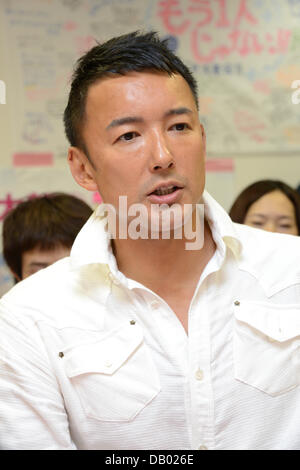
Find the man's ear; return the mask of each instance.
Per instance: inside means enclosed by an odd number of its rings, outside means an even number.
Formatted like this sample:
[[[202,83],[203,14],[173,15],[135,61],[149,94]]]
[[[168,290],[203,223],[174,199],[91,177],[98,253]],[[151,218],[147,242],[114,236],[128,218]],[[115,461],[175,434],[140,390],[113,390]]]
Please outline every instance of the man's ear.
[[[78,184],[84,188],[90,191],[96,191],[98,190],[94,175],[96,171],[94,171],[91,163],[83,151],[76,147],[70,147],[68,151],[68,163],[73,177]]]

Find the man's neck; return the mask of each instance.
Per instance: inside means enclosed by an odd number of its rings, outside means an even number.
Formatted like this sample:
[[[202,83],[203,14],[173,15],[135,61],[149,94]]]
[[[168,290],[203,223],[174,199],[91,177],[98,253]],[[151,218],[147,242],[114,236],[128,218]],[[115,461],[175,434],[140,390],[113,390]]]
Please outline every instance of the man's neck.
[[[114,251],[119,269],[125,276],[141,283],[163,297],[164,292],[168,292],[171,296],[173,291],[178,293],[178,289],[184,289],[193,286],[197,283],[201,273],[212,256],[215,250],[215,246],[210,229],[206,221],[205,223],[203,248],[195,250],[186,250],[186,244],[190,240],[182,239],[172,239],[164,240],[142,239],[134,240],[130,239],[122,240],[118,239],[114,241]]]

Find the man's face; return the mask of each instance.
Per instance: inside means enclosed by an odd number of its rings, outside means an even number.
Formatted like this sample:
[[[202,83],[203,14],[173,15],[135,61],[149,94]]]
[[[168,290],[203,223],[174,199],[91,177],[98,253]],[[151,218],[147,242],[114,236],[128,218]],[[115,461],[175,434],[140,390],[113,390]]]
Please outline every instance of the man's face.
[[[38,247],[34,248],[31,250],[25,251],[22,255],[22,279],[26,278],[38,271],[44,268],[65,257],[69,256],[70,252],[70,248],[60,245],[59,245],[54,248],[49,250],[42,250]]]
[[[83,130],[83,138],[87,146],[92,163],[90,171],[104,202],[118,207],[119,196],[126,195],[128,207],[135,203],[144,204],[149,212],[152,204],[190,204],[199,202],[204,188],[205,175],[204,171],[205,139],[203,128],[199,121],[197,109],[192,93],[186,81],[179,75],[168,76],[167,74],[151,72],[132,73],[126,75],[102,79],[89,88],[86,105],[86,117]]]

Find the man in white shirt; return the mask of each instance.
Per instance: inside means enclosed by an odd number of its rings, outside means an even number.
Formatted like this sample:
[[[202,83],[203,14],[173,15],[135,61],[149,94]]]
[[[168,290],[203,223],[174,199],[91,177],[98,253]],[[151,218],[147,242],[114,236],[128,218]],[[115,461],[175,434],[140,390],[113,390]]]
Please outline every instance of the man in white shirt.
[[[137,204],[145,209],[139,228],[153,220],[153,205],[166,204],[159,214],[158,229],[146,237],[115,236],[110,240],[108,221],[100,206],[84,226],[74,243],[70,256],[20,283],[3,298],[0,305],[0,446],[4,449],[169,449],[177,450],[228,449],[300,449],[300,238],[269,233],[232,223],[229,217],[204,189],[205,133],[198,117],[196,84],[188,69],[153,33],[132,33],[98,45],[81,58],[75,71],[65,117],[65,126],[70,145],[68,160],[74,179],[88,190],[99,190],[104,203],[116,208],[118,230],[123,222],[119,198],[126,196],[128,209]],[[203,246],[187,250],[187,233],[177,238],[174,230],[185,225],[185,207],[192,207],[188,222],[199,231],[198,204],[204,204]],[[180,219],[172,218],[169,238],[163,237],[162,222],[166,209],[175,207]],[[128,212],[128,229],[133,215]]]

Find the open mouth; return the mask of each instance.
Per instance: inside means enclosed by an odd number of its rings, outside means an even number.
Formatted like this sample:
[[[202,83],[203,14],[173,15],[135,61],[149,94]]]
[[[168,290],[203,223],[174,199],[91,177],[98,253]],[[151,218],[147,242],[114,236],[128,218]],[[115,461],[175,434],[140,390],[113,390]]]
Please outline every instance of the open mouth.
[[[166,204],[171,205],[180,202],[181,196],[182,198],[182,193],[183,187],[176,184],[176,182],[171,182],[164,184],[158,185],[158,187],[148,194],[148,200],[153,204]]]
[[[178,189],[182,189],[178,186],[170,185],[170,186],[162,188],[159,188],[152,192],[151,195],[154,194],[152,195],[162,196],[170,194],[174,192]]]

